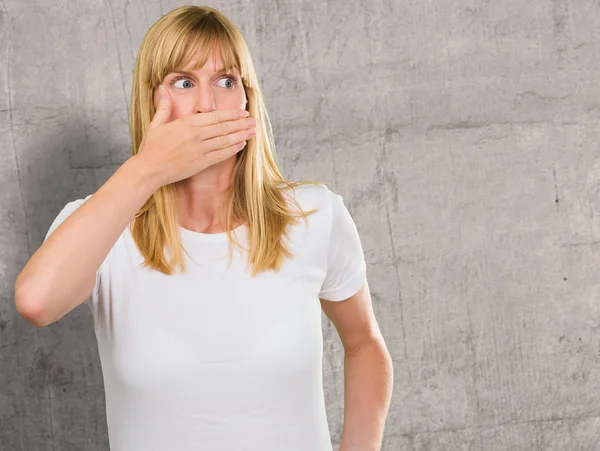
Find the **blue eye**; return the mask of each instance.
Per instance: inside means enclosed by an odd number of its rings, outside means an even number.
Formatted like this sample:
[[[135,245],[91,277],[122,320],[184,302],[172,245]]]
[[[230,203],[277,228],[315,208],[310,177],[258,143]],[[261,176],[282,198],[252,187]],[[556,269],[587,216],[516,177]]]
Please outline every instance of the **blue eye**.
[[[176,77],[170,84],[174,86],[177,81],[186,80],[188,87],[190,84],[189,78],[185,77]],[[182,89],[182,87],[177,87],[178,89]]]
[[[186,89],[187,87],[191,87],[191,80],[186,76],[179,76],[172,80],[170,84],[178,89]],[[225,88],[231,90],[235,88],[238,83],[237,78],[231,75],[227,75],[218,81],[231,81]],[[184,86],[181,87],[175,86],[175,83],[184,79]]]
[[[226,76],[226,77],[220,79],[219,81],[231,81],[229,84],[229,86],[224,86],[228,89],[232,89],[236,86],[237,82],[237,79],[234,77],[230,76]]]

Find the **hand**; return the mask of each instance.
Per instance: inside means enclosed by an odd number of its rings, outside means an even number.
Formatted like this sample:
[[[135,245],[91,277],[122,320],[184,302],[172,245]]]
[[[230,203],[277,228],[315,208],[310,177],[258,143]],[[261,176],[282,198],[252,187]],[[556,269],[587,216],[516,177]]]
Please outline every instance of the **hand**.
[[[171,99],[167,90],[159,86],[159,102],[156,113],[149,125],[136,156],[151,168],[151,172],[156,174],[158,187],[182,180],[230,157],[245,147],[247,140],[255,134],[255,122],[253,118],[240,118],[238,109],[224,110],[217,110],[207,113],[198,113],[168,122],[171,112]]]

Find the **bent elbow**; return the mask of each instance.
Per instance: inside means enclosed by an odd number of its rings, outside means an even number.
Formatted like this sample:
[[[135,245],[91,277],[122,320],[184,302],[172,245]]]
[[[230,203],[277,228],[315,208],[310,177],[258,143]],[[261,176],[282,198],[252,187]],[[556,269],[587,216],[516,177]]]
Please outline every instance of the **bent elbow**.
[[[29,323],[41,328],[51,324],[45,317],[45,313],[38,299],[27,297],[24,293],[18,292],[15,295],[15,306],[18,314]]]

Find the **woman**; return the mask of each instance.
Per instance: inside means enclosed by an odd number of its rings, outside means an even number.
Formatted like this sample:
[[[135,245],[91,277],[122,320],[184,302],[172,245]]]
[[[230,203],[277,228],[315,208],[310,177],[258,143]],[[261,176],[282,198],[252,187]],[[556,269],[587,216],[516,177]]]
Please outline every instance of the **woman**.
[[[130,115],[133,154],[95,194],[68,203],[53,222],[42,245],[20,274],[16,284],[16,305],[21,315],[38,326],[50,325],[85,301],[92,312],[104,379],[110,447],[112,451],[195,450],[328,451],[332,449],[323,399],[321,309],[334,321],[348,355],[359,355],[345,374],[360,394],[346,394],[345,428],[341,451],[353,441],[371,446],[380,442],[391,389],[391,364],[371,309],[366,278],[366,266],[358,233],[341,197],[318,182],[286,182],[274,161],[271,129],[247,46],[237,28],[219,12],[209,7],[184,6],[171,11],[151,27],[140,46],[134,74]]]

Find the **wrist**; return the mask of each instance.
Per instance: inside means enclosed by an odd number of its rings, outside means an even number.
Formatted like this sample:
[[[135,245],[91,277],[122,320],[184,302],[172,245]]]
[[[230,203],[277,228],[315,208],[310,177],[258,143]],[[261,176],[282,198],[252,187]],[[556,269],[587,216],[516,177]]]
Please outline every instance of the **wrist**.
[[[150,164],[138,154],[137,154],[130,157],[123,165],[125,171],[129,172],[130,176],[137,181],[144,191],[150,196],[159,188],[164,185],[160,177],[160,170],[157,169]]]

